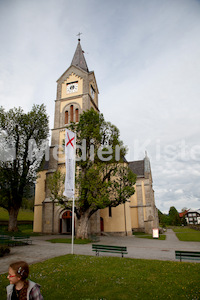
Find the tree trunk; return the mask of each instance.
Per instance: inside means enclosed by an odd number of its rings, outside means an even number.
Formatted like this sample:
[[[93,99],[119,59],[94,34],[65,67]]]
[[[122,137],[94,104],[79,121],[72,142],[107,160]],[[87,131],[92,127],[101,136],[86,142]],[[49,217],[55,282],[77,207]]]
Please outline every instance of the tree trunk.
[[[16,209],[12,207],[9,211],[9,218],[8,231],[12,232],[16,232],[18,231],[17,222],[17,217],[19,212],[19,208]]]
[[[86,211],[85,213],[81,215],[80,219],[77,220],[76,231],[76,238],[79,239],[88,239],[88,233],[89,217],[89,211]]]

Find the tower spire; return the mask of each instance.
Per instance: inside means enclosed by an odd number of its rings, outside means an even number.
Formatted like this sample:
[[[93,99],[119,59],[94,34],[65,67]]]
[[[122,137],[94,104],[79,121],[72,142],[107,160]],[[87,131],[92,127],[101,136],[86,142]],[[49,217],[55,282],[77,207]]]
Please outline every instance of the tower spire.
[[[78,44],[72,60],[71,65],[77,66],[78,67],[82,69],[87,72],[89,72],[85,58],[83,52],[84,54],[84,52],[81,47],[80,40],[80,35],[83,34],[79,32],[77,35],[78,36],[79,36],[78,40]]]

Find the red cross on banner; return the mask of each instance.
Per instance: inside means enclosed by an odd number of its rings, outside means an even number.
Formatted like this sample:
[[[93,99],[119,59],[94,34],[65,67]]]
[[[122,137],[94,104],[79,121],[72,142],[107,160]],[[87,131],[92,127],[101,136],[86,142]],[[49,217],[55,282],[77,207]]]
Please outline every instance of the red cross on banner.
[[[73,148],[74,146],[72,143],[72,141],[76,138],[74,137],[71,139],[70,139],[68,131],[67,134],[68,142],[66,144],[66,148],[70,143]]]

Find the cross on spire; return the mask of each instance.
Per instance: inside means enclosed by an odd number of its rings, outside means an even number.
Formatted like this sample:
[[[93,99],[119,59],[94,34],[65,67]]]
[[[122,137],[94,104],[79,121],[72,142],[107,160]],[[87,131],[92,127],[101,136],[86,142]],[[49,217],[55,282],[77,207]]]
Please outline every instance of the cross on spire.
[[[80,41],[80,35],[83,33],[80,32],[76,35],[79,36],[78,41]]]

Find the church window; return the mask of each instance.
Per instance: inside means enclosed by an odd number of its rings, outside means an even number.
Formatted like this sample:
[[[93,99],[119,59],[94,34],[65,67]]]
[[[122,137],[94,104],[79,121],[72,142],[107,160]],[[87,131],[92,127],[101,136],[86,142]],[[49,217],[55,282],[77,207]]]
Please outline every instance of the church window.
[[[77,108],[75,111],[75,122],[78,122],[79,120],[79,110]]]
[[[112,207],[111,206],[107,207],[109,208],[109,217],[112,217]]]
[[[73,105],[71,105],[70,108],[70,121],[73,122],[74,120],[73,114],[74,108],[73,110]]]
[[[65,124],[68,124],[69,122],[69,115],[68,111],[65,111]]]

